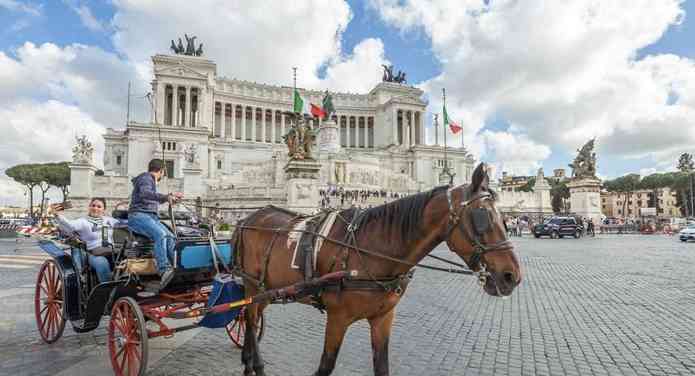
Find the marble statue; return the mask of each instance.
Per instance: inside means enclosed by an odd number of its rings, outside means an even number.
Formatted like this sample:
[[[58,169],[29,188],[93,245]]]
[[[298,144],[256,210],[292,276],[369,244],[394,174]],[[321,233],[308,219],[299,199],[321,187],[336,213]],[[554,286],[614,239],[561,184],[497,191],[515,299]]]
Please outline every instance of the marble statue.
[[[87,139],[86,134],[80,137],[76,137],[76,143],[72,150],[73,154],[73,163],[85,163],[90,164],[93,162],[92,158],[94,150],[92,143]]]
[[[590,139],[581,149],[577,150],[578,154],[574,161],[568,166],[572,168],[572,176],[575,178],[596,178],[596,155],[594,151],[595,139]]]
[[[184,148],[183,152],[184,158],[186,162],[187,167],[194,167],[198,166],[198,158],[197,145],[195,144],[189,144]]]

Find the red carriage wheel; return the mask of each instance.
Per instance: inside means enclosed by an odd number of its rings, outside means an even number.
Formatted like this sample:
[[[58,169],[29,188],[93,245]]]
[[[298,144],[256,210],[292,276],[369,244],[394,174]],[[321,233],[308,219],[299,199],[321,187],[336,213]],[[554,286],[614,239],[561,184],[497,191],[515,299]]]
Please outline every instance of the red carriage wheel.
[[[41,267],[38,276],[35,291],[35,314],[37,326],[41,337],[46,343],[52,343],[58,340],[61,336],[65,327],[65,320],[63,308],[64,304],[63,296],[63,279],[61,270],[53,260],[46,260]]]
[[[226,330],[228,335],[237,348],[243,348],[245,331],[246,329],[245,318],[245,314],[246,308],[242,308],[237,316],[237,317],[226,326]],[[263,314],[260,314],[256,335],[259,343],[264,333],[264,318]]]
[[[143,314],[140,308],[134,299],[130,297],[122,297],[117,300],[113,306],[110,320],[108,328],[108,348],[110,355],[111,362],[115,375],[120,376],[137,376],[144,375],[147,369],[148,351],[148,335]]]

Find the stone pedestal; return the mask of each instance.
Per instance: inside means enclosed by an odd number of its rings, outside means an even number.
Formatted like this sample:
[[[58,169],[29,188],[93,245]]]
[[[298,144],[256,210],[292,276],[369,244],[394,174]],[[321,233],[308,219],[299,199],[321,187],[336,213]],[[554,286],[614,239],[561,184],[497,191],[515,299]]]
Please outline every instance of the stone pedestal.
[[[308,214],[314,212],[317,208],[320,200],[318,187],[319,179],[319,172],[321,168],[321,164],[313,160],[290,160],[284,168],[287,187],[287,205],[288,209],[299,212]]]
[[[70,171],[70,193],[69,200],[72,204],[72,208],[65,211],[65,215],[71,218],[79,215],[85,213],[89,202],[93,194],[93,181],[97,168],[90,163],[81,163],[77,162],[69,165]]]
[[[554,213],[553,212],[550,192],[551,190],[551,186],[545,179],[542,167],[538,172],[533,190],[536,196],[536,200],[538,208],[537,211],[541,213],[548,214]]]
[[[201,177],[202,169],[198,168],[183,168],[183,193],[186,198],[191,199],[202,196],[204,192]]]
[[[600,193],[601,181],[596,178],[581,178],[579,179],[574,179],[567,184],[570,192],[570,211],[576,215],[588,218],[592,218],[595,224],[600,223],[601,213],[601,204]]]
[[[92,184],[93,178],[97,169],[95,166],[87,163],[72,163],[70,166],[70,196],[76,198],[89,198],[92,194]]]
[[[340,144],[339,129],[335,121],[331,120],[327,120],[322,123],[321,129],[319,133],[319,148],[321,153],[336,154],[340,151],[341,147]]]

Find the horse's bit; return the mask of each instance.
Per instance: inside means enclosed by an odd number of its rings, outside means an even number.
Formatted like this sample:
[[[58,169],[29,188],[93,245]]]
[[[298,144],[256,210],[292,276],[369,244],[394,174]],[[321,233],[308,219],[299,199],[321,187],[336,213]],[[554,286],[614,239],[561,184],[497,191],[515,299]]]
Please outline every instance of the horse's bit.
[[[461,202],[458,212],[454,207],[452,196],[453,187],[446,192],[449,209],[449,223],[446,238],[447,240],[455,227],[460,226],[463,236],[469,239],[473,245],[473,253],[470,257],[468,263],[471,269],[480,271],[479,276],[482,285],[489,274],[486,270],[486,264],[482,257],[486,254],[495,251],[508,250],[513,248],[512,243],[506,237],[506,233],[504,240],[494,244],[488,245],[483,244],[481,240],[482,235],[491,230],[490,219],[490,214],[486,208],[472,208],[470,214],[473,227],[473,234],[469,233],[461,220],[461,217],[468,206],[475,201],[482,199],[489,199],[492,195],[488,192],[482,192],[466,200]],[[462,254],[454,249],[450,249],[457,253]]]

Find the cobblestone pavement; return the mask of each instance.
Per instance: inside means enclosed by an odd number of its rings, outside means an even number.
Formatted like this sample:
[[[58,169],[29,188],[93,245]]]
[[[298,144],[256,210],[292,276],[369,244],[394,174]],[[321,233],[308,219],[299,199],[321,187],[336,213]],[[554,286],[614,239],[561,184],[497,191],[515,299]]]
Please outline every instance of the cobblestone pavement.
[[[512,296],[504,299],[490,297],[484,294],[473,278],[419,270],[399,307],[391,336],[391,375],[695,375],[695,279],[690,276],[695,267],[695,243],[680,243],[675,237],[628,235],[578,239],[514,239],[525,273],[525,279]],[[91,333],[78,335],[67,328],[64,337],[54,345],[41,344],[36,333],[31,303],[33,282],[38,266],[27,269],[3,269],[0,259],[0,375],[110,375],[103,327]],[[261,347],[268,375],[309,375],[316,369],[322,350],[324,316],[313,308],[296,304],[271,306],[266,312],[267,326]],[[150,340],[150,375],[241,375],[240,350],[234,349],[223,330],[199,329],[182,333],[171,339]],[[369,333],[367,323],[356,323],[349,331],[338,359],[335,375],[372,375]],[[0,255],[14,254],[6,242],[0,242]],[[439,249],[437,255],[449,255],[447,250]]]

